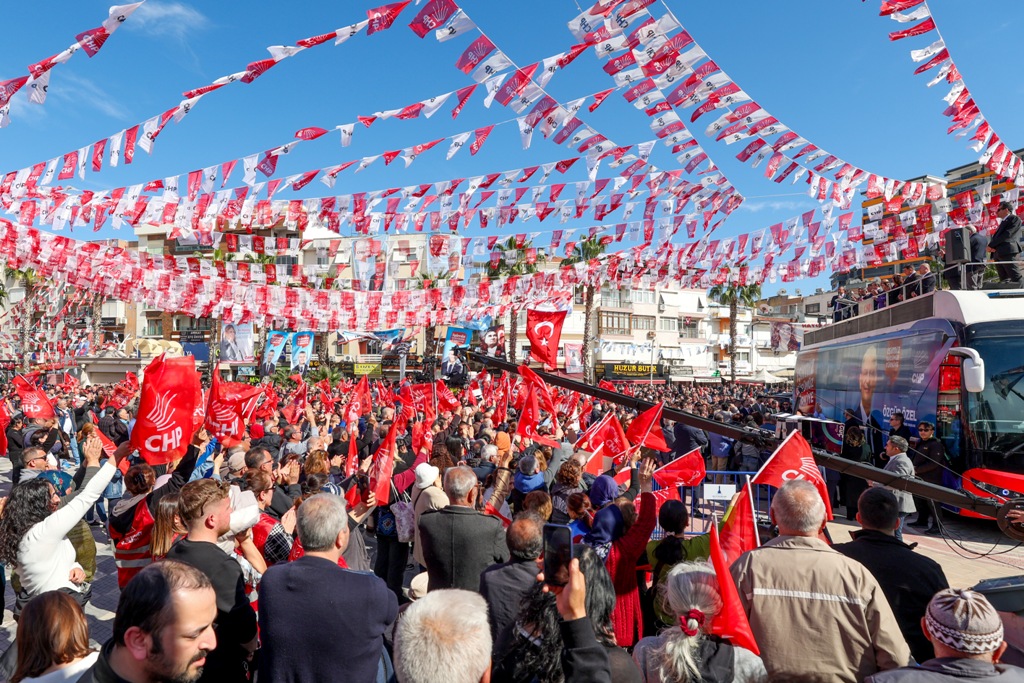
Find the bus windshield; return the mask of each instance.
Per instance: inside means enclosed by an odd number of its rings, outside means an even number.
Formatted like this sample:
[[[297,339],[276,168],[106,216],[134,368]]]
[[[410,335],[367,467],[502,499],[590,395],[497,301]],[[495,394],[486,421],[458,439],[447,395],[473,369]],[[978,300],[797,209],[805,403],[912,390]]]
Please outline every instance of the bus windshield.
[[[1009,471],[1024,471],[1024,336],[990,336],[986,333],[975,336],[970,345],[978,351],[985,361],[986,383],[984,392],[968,394],[968,426],[973,436],[975,446],[982,451],[983,466]]]

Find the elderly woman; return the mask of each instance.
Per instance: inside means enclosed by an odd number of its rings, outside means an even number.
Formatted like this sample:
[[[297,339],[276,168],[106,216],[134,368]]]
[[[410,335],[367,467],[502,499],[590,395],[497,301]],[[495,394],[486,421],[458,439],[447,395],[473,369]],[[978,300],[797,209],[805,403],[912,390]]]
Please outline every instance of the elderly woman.
[[[758,656],[742,647],[733,645],[708,633],[713,618],[722,610],[723,602],[714,569],[705,563],[685,562],[676,565],[669,573],[660,593],[666,610],[673,617],[674,625],[657,637],[644,638],[636,645],[633,656],[647,683],[687,683],[691,682],[724,683],[735,681],[741,683],[758,683],[768,680],[766,669]]]

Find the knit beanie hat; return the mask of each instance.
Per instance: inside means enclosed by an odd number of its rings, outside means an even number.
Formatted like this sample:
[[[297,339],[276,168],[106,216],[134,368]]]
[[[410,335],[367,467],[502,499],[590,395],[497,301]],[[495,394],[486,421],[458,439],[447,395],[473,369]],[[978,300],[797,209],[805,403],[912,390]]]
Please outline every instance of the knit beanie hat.
[[[935,640],[956,651],[971,654],[983,654],[996,651],[1003,641],[1004,632],[1002,621],[995,609],[981,593],[965,589],[944,589],[933,596],[926,610],[925,621],[929,632]]]

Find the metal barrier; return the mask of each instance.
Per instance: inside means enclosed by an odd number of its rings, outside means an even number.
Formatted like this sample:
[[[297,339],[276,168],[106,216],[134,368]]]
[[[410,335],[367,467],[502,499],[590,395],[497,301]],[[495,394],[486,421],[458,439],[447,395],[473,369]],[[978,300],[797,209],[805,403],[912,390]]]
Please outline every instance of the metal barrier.
[[[687,503],[690,520],[690,531],[685,532],[687,536],[701,535],[709,531],[711,524],[716,515],[720,522],[726,511],[733,493],[738,492],[745,483],[748,476],[753,477],[757,472],[717,471],[708,471],[706,480],[696,487],[678,487],[680,498]],[[755,512],[759,525],[768,525],[768,514],[774,489],[765,485],[752,485],[751,490],[753,495]],[[660,540],[666,534],[660,525],[656,525],[651,540]],[[663,489],[654,481],[654,491]]]

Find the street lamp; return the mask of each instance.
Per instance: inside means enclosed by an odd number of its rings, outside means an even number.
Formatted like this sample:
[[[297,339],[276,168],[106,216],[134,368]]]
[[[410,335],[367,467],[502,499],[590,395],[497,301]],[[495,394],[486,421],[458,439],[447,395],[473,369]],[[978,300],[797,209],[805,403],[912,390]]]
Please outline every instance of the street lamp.
[[[657,335],[656,331],[649,331],[647,334],[647,338],[651,343],[652,352],[650,368],[649,384],[653,387],[653,377],[655,366],[655,352],[656,348],[655,344]]]

